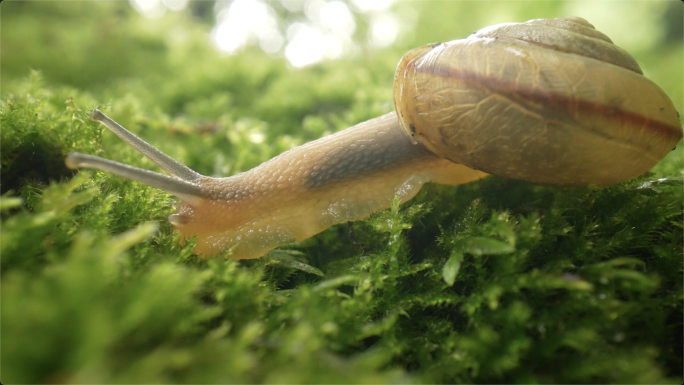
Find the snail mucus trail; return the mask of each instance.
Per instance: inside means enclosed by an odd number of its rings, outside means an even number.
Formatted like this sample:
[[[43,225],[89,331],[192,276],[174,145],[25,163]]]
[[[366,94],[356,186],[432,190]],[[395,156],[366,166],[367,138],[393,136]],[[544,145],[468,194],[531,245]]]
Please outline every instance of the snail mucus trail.
[[[395,111],[290,150],[248,171],[224,179],[202,176],[141,140],[96,109],[89,118],[100,122],[167,172],[168,176],[79,153],[71,153],[65,161],[69,168],[94,168],[156,187],[177,196],[181,201],[169,220],[184,238],[198,236],[195,252],[210,256],[232,247],[231,258],[256,258],[279,245],[308,238],[337,223],[366,218],[370,213],[389,207],[393,197],[399,196],[402,202],[411,199],[424,183],[462,184],[493,174],[544,185],[565,186],[608,186],[637,177],[661,160],[683,137],[677,113],[666,93],[645,77],[635,60],[584,19],[572,17],[496,25],[482,29],[465,39],[421,47],[408,52],[400,61],[395,76]]]

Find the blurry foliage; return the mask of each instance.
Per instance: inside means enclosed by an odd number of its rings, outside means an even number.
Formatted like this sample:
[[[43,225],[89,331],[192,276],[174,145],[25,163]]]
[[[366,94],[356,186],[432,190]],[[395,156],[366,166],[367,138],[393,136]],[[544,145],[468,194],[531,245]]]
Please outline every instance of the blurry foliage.
[[[245,170],[289,148],[392,109],[391,90],[393,70],[402,52],[416,44],[465,36],[477,28],[498,22],[565,15],[568,5],[560,2],[512,2],[500,7],[463,2],[413,3],[423,27],[391,49],[297,71],[252,49],[234,57],[220,58],[205,41],[209,26],[187,12],[170,14],[159,20],[144,20],[122,2],[2,2],[2,93],[0,105],[2,178],[0,251],[1,258],[2,383],[223,383],[232,382],[301,383],[456,383],[682,383],[682,156],[681,145],[648,175],[604,190],[547,188],[494,177],[459,187],[428,185],[408,205],[398,205],[355,224],[356,239],[366,246],[362,252],[347,238],[347,226],[335,226],[313,238],[287,246],[253,261],[203,260],[191,254],[192,245],[179,246],[167,220],[173,198],[152,188],[94,171],[71,172],[62,166],[66,153],[79,151],[150,169],[158,169],[86,116],[96,106],[165,152],[206,175],[228,175]],[[663,13],[667,31],[659,42],[635,54],[647,72],[681,105],[681,8],[678,18]]]

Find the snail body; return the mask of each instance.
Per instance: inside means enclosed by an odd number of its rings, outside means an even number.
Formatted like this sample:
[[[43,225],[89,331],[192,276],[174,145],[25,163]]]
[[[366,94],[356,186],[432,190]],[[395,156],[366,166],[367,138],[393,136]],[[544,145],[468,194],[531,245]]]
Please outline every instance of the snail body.
[[[412,198],[424,183],[461,184],[481,178],[489,173],[546,185],[592,185],[606,186],[628,180],[650,169],[683,137],[674,106],[664,92],[643,76],[634,59],[581,18],[564,18],[494,26],[479,31],[467,39],[422,47],[408,52],[399,63],[395,78],[395,111],[290,150],[249,171],[226,178],[211,178],[198,174],[160,152],[95,109],[90,119],[101,122],[172,176],[166,176],[92,156],[72,152],[65,162],[72,168],[88,167],[103,170],[168,191],[182,200],[169,219],[185,238],[198,236],[195,252],[212,256],[232,246],[231,258],[256,258],[279,245],[307,238],[334,224],[365,218],[371,213],[389,207],[392,197],[399,196],[402,202]]]
[[[414,145],[403,132],[396,114],[392,112],[290,150],[248,171],[226,178],[213,178],[200,175],[163,154],[121,127],[98,110],[93,110],[89,117],[104,124],[171,175],[171,177],[92,156],[76,153],[70,154],[65,163],[71,168],[96,168],[160,188],[182,199],[168,221],[186,237],[198,236],[194,252],[214,255],[232,246],[231,258],[249,259],[258,257],[280,245],[308,238],[335,224],[364,218],[373,212],[389,207],[393,197],[398,195],[402,202],[409,200],[429,181],[446,184],[459,184],[482,178],[487,174],[439,157],[420,144]]]

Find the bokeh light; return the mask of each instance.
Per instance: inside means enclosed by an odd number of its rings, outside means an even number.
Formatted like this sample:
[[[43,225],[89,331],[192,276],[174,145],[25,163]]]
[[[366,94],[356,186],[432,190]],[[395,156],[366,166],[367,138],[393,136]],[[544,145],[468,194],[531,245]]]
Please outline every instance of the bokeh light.
[[[180,11],[187,7],[189,0],[129,0],[134,9],[136,9],[139,13],[148,18],[154,19],[162,17],[166,12],[167,9],[173,11]]]
[[[382,48],[392,45],[396,40],[399,30],[399,22],[393,14],[386,13],[375,15],[371,20],[369,31],[369,40],[372,45]]]
[[[322,33],[317,29],[304,24],[297,23],[292,25],[289,30],[296,30],[288,34],[292,36],[285,50],[285,56],[292,65],[296,67],[301,67],[318,62],[323,59],[325,52],[325,39]]]
[[[335,33],[338,33],[342,35],[349,36],[353,35],[356,28],[354,17],[347,5],[339,1],[331,1],[333,2],[324,3],[320,10],[320,18],[321,22]]]
[[[382,11],[388,9],[392,4],[395,0],[353,0],[353,3],[356,8],[363,12],[376,11]]]
[[[162,4],[168,9],[174,11],[179,11],[187,7],[189,0],[162,0]]]
[[[283,38],[280,33],[275,12],[268,4],[257,0],[236,0],[232,2],[220,2],[216,3],[217,11],[217,23],[212,34],[212,38],[217,47],[226,54],[233,54],[238,52],[248,44],[258,44],[265,52],[270,53],[278,52],[283,44]]]
[[[237,54],[246,47],[255,45],[271,56],[284,56],[293,67],[302,67],[314,64],[327,59],[337,59],[345,56],[353,56],[366,47],[375,48],[384,48],[393,45],[401,35],[401,25],[411,25],[403,20],[401,16],[391,10],[395,0],[353,0],[348,2],[340,0],[284,0],[267,2],[263,0],[218,0],[214,7],[216,23],[210,34],[211,43],[224,55]],[[145,17],[156,18],[163,16],[166,10],[180,10],[187,6],[189,0],[130,0],[135,9]],[[365,24],[365,34],[359,31],[359,24]]]

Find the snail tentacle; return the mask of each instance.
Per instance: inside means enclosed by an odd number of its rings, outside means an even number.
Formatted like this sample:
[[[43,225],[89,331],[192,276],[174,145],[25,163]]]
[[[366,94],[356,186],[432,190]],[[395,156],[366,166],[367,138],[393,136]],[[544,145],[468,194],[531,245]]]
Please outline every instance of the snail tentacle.
[[[146,184],[172,194],[191,205],[199,203],[201,199],[206,198],[206,192],[199,186],[193,183],[169,176],[158,173],[152,171],[131,166],[99,157],[74,152],[69,154],[65,161],[66,165],[71,169],[84,168],[88,168],[95,169],[111,173],[118,176]]]
[[[93,109],[89,116],[91,120],[102,123],[104,125],[128,144],[136,150],[156,164],[165,171],[171,175],[186,181],[193,181],[203,176],[189,168],[154,147],[126,129],[122,126],[107,116],[98,109]]]

